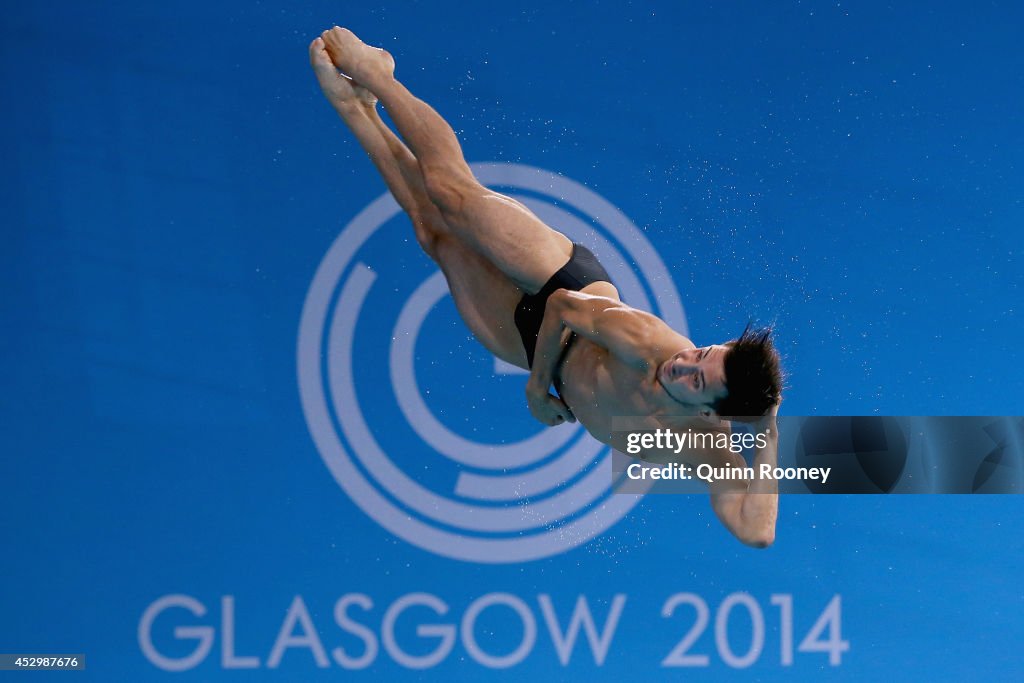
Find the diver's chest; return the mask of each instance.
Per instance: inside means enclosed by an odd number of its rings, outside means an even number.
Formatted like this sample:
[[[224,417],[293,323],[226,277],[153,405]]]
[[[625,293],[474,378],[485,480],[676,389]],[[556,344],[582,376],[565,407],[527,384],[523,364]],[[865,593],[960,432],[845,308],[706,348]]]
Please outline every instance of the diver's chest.
[[[629,368],[619,368],[603,366],[593,374],[592,395],[592,404],[608,417],[649,415],[657,411],[657,407],[650,393],[650,389],[645,384],[643,375]]]

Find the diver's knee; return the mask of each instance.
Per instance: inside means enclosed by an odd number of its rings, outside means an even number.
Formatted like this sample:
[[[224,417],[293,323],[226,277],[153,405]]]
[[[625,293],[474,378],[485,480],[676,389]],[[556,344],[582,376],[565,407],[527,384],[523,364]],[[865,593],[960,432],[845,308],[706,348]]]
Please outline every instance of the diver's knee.
[[[439,242],[443,236],[444,232],[443,226],[439,225],[437,220],[420,213],[414,213],[409,216],[413,226],[417,242],[423,251],[433,260],[437,261],[438,246]]]
[[[479,189],[479,184],[467,169],[461,169],[455,166],[446,164],[427,166],[423,168],[424,185],[428,196],[432,203],[444,214],[458,214],[464,209],[467,199]]]

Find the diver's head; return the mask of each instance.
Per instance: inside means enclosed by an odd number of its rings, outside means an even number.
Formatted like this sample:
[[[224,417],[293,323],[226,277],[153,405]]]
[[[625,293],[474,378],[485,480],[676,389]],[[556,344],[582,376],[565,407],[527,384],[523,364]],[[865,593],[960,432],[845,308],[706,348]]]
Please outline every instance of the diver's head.
[[[771,339],[771,329],[754,330],[748,325],[739,338],[723,344],[683,350],[663,362],[657,371],[657,379],[672,399],[705,415],[715,414],[721,417],[759,417],[780,399],[782,379],[778,356]]]

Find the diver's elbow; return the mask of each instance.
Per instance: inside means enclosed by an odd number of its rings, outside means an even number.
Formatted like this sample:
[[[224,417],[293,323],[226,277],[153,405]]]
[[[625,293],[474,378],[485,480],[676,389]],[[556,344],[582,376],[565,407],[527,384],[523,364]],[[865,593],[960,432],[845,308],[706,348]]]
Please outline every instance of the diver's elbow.
[[[738,537],[744,544],[753,548],[762,549],[770,547],[775,542],[775,532],[774,528],[767,528],[751,531]]]

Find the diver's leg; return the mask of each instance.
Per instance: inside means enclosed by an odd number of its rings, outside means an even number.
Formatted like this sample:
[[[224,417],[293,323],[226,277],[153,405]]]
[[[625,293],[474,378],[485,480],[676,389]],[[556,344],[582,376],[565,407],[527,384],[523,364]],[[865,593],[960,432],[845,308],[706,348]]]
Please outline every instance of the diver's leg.
[[[451,295],[463,320],[481,344],[497,357],[520,368],[529,369],[520,337],[514,323],[514,312],[524,292],[479,252],[468,246],[451,230],[437,208],[428,198],[417,160],[406,146],[382,120],[374,105],[367,105],[365,111],[388,146],[417,202],[419,216],[424,217],[421,230],[426,233],[430,248],[428,253],[441,269],[446,278]],[[417,239],[423,244],[424,239],[418,232]]]
[[[418,243],[441,268],[461,317],[474,336],[494,355],[519,367],[527,368],[525,355],[513,318],[515,308],[523,294],[508,278],[476,251],[462,244],[448,228],[438,209],[429,199],[415,157],[380,118],[375,106],[377,99],[360,86],[337,72],[324,51],[323,41],[318,37],[310,46],[311,63],[325,95],[371,159],[391,192],[413,223]]]
[[[412,222],[418,243],[428,255],[433,259],[437,234],[446,228],[439,211],[426,194],[416,161],[406,147],[391,134],[391,140],[381,134],[382,123],[376,113],[375,105],[378,100],[373,94],[338,72],[328,56],[322,38],[316,38],[310,45],[310,59],[312,67],[325,96],[360,144],[382,177],[391,193]]]
[[[467,246],[457,237],[442,235],[436,242],[436,255],[434,259],[444,274],[451,294],[461,318],[477,340],[496,357],[525,370],[529,367],[522,341],[514,321],[514,314],[524,292],[475,249]]]
[[[365,45],[348,30],[335,27],[322,35],[334,64],[377,96],[389,114],[417,160],[423,175],[425,189],[433,204],[439,208],[447,226],[467,244],[473,247],[524,290],[535,293],[570,258],[572,248],[570,240],[545,224],[519,202],[488,189],[476,180],[465,160],[454,132],[441,116],[428,105],[415,97],[393,77],[393,60],[387,52]]]

